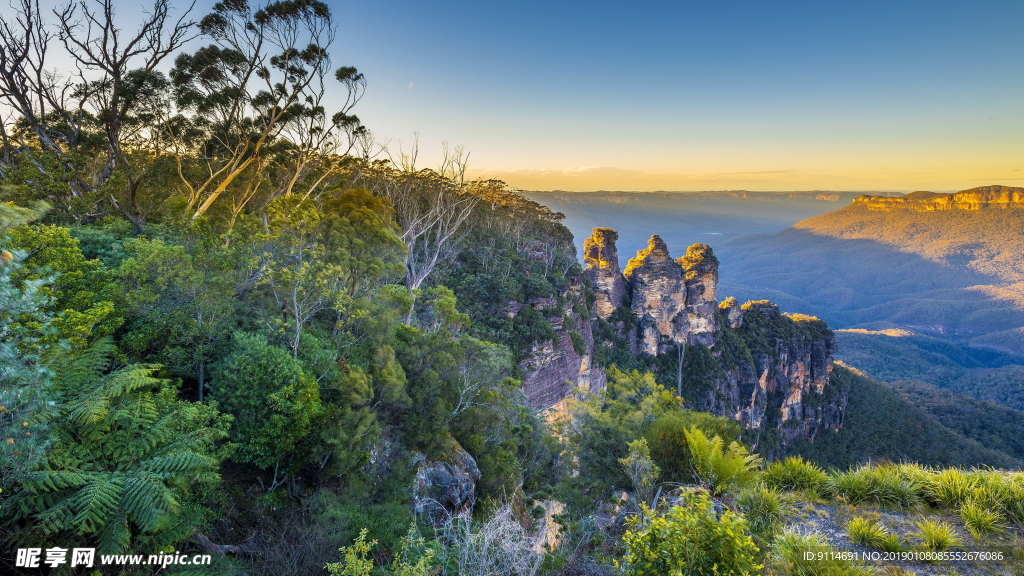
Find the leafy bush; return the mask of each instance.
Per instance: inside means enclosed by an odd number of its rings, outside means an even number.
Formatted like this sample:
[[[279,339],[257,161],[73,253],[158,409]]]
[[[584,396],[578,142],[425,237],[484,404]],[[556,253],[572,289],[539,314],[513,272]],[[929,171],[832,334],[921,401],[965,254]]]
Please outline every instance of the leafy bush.
[[[262,335],[236,332],[233,337],[232,353],[214,367],[210,390],[226,412],[235,416],[231,437],[240,444],[237,459],[244,462],[251,462],[263,468],[294,465],[292,455],[302,441],[312,430],[312,424],[323,414],[317,382],[308,375],[302,363],[282,348],[272,345]]]
[[[745,446],[734,440],[726,449],[723,439],[718,436],[709,438],[695,426],[684,433],[698,474],[702,482],[713,489],[716,495],[748,485],[755,479],[761,459],[755,454],[749,454]]]
[[[699,576],[710,574],[744,576],[755,573],[762,568],[756,562],[759,551],[752,539],[743,516],[727,510],[717,517],[710,497],[705,492],[684,493],[680,503],[661,515],[653,515],[649,510],[629,520],[629,529],[622,538],[627,550],[623,560],[624,571],[630,576],[660,576],[669,574]]]

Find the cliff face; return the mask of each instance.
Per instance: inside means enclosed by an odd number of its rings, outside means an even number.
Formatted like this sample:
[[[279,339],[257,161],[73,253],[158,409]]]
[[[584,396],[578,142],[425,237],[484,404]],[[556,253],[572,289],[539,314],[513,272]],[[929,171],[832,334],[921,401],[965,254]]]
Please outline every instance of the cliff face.
[[[812,438],[822,429],[839,429],[843,421],[847,399],[846,391],[832,382],[833,356],[837,350],[835,338],[824,322],[811,317],[782,315],[777,306],[767,301],[744,303],[732,317],[740,316],[741,325],[735,332],[742,340],[750,354],[751,363],[732,358],[734,365],[721,380],[718,391],[725,401],[716,411],[721,414],[731,413],[748,429],[774,433],[778,441],[767,443],[770,450],[773,444],[782,446],[801,438]]]
[[[950,194],[942,194],[926,192],[917,192],[897,197],[862,196],[853,200],[853,204],[865,206],[868,210],[885,211],[897,209],[907,209],[917,211],[958,210],[978,210],[988,208],[1024,208],[1024,188],[1001,186],[996,185],[976,188]]]
[[[554,338],[534,342],[525,357],[519,364],[523,379],[523,389],[529,404],[537,409],[553,406],[572,393],[575,388],[580,387],[592,392],[600,391],[606,383],[604,370],[592,365],[594,341],[591,315],[586,306],[582,285],[574,285],[559,299],[554,298],[533,300],[528,305],[545,315],[545,320],[554,332]]]

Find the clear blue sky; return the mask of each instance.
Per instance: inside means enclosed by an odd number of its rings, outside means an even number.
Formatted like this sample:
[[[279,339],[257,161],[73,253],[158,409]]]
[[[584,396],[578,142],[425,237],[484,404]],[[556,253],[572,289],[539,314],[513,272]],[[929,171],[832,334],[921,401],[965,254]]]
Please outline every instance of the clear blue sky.
[[[498,177],[527,190],[698,190],[721,189],[780,190],[951,190],[996,183],[1024,186],[1024,1],[740,2],[735,1],[619,3],[587,2],[439,2],[327,0],[340,29],[332,54],[336,65],[355,65],[368,79],[368,91],[355,111],[380,140],[409,149],[415,132],[420,134],[421,165],[432,166],[439,160],[442,141],[466,147],[474,174]],[[209,11],[213,0],[199,0],[197,18]],[[120,8],[127,14],[141,8],[133,3]]]
[[[442,140],[467,147],[474,167],[528,188],[596,189],[827,188],[941,189],[992,183],[1024,184],[1024,25],[1024,2],[660,2],[642,3],[560,2],[329,2],[341,27],[334,60],[358,67],[368,77],[369,89],[357,112],[378,137],[409,145],[418,131],[425,164],[435,161]]]

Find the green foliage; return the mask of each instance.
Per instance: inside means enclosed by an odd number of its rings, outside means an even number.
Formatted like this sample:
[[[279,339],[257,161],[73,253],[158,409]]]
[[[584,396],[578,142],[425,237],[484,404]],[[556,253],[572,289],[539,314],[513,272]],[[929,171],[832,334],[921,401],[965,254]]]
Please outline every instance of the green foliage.
[[[931,551],[943,551],[959,544],[961,540],[956,535],[954,528],[949,524],[945,522],[928,519],[923,519],[916,524],[919,532],[914,535],[921,541],[923,549]]]
[[[747,448],[737,441],[733,441],[726,447],[723,439],[718,436],[708,437],[699,429],[695,427],[685,431],[685,435],[697,474],[702,483],[712,489],[715,494],[721,494],[745,487],[755,480],[761,460],[756,454],[749,454]]]
[[[756,486],[750,489],[740,492],[736,500],[737,506],[746,519],[753,533],[769,541],[781,526],[786,515],[787,504],[780,492],[772,488],[761,486]]]
[[[217,465],[225,453],[214,445],[225,436],[229,420],[217,412],[216,407],[179,401],[173,383],[151,376],[158,366],[129,366],[104,375],[112,345],[102,341],[76,358],[67,360],[58,371],[56,409],[47,417],[52,440],[44,460],[25,478],[3,511],[7,521],[17,523],[16,534],[20,541],[46,542],[68,546],[89,543],[104,553],[119,553],[131,549],[158,549],[180,539],[190,531],[191,516],[182,502],[192,488],[218,482]]]
[[[218,401],[225,412],[235,417],[231,438],[239,444],[234,459],[263,467],[287,468],[301,462],[295,453],[323,413],[317,382],[307,374],[302,364],[282,348],[271,345],[263,336],[236,331],[233,337],[231,352],[212,369],[211,394]]]
[[[926,487],[929,500],[937,504],[955,509],[967,502],[979,487],[979,477],[956,467],[940,470],[933,474]]]
[[[229,247],[203,241],[195,245],[172,244],[159,239],[133,238],[123,242],[123,257],[114,273],[121,287],[120,306],[130,314],[121,342],[126,350],[135,356],[161,361],[174,375],[196,380],[197,397],[203,400],[209,376],[208,364],[219,355],[223,354],[232,329],[238,320],[238,301],[233,296],[237,289],[230,270],[234,255]]]
[[[325,567],[332,576],[369,576],[373,567],[373,561],[369,557],[369,552],[376,544],[377,540],[366,542],[367,531],[364,527],[360,532],[359,536],[351,546],[340,549],[344,556],[343,562],[333,563],[328,563]]]
[[[45,366],[43,357],[58,351],[44,341],[46,336],[55,332],[49,327],[53,317],[44,311],[52,297],[42,289],[49,278],[17,282],[11,277],[21,270],[23,253],[7,251],[0,241],[0,368],[0,443],[0,510],[4,500],[44,456],[47,406],[54,394],[52,387],[52,371]],[[0,232],[5,226],[4,205],[0,203]],[[29,216],[28,211],[19,213],[24,217]]]
[[[847,525],[846,529],[850,539],[852,542],[866,546],[877,547],[879,542],[886,536],[887,532],[883,526],[879,523],[878,517],[855,516]]]
[[[684,493],[681,504],[674,506],[661,515],[645,510],[642,516],[634,516],[629,522],[629,529],[622,537],[627,549],[622,562],[625,573],[634,576],[658,576],[669,574],[704,576],[709,574],[745,576],[761,569],[756,560],[759,551],[751,538],[744,517],[727,509],[717,516],[710,499],[704,492]]]
[[[653,374],[635,372],[625,373],[612,366],[608,371],[608,385],[600,394],[586,396],[583,400],[572,400],[570,407],[576,422],[566,433],[578,459],[580,481],[602,493],[614,487],[625,488],[631,486],[632,482],[618,461],[628,454],[628,443],[640,437],[647,426],[661,416],[677,409],[681,405],[678,398],[656,382]]]
[[[73,237],[67,228],[50,225],[22,225],[11,230],[6,245],[11,249],[24,251],[26,255],[21,269],[12,276],[12,281],[19,283],[54,276],[55,281],[41,289],[53,298],[46,309],[55,315],[51,325],[56,329],[48,338],[53,342],[64,340],[77,349],[85,348],[93,338],[110,334],[124,322],[115,310],[111,278],[99,260],[87,260],[80,249],[78,240]]]
[[[769,464],[761,476],[761,481],[767,485],[781,490],[794,491],[809,490],[817,494],[822,494],[829,478],[827,473],[815,464],[806,461],[799,456],[792,456],[782,460]]]
[[[694,427],[700,430],[709,437],[720,437],[729,441],[738,440],[741,432],[741,426],[735,420],[714,416],[708,413],[689,410],[672,410],[654,419],[642,434],[650,447],[651,456],[662,472],[661,478],[665,481],[689,483],[694,481],[694,465],[685,434],[689,428]]]
[[[962,505],[959,510],[959,515],[967,529],[977,542],[982,542],[984,537],[1002,531],[1005,519],[999,511],[990,509],[977,499],[971,498]]]
[[[563,295],[570,284],[581,280],[581,270],[577,261],[571,233],[559,223],[563,217],[509,189],[497,180],[473,183],[467,190],[479,199],[467,221],[467,235],[460,248],[455,265],[439,269],[433,281],[451,287],[473,322],[471,333],[483,339],[506,344],[519,361],[534,343],[554,340],[554,332],[542,312],[534,309],[534,304],[546,299],[554,300],[562,310],[572,310],[574,301],[562,302]],[[582,295],[566,297],[582,303]]]
[[[922,502],[927,484],[927,472],[923,469],[910,465],[900,465],[885,464],[877,466],[867,465],[835,474],[828,482],[826,490],[834,497],[841,497],[852,504],[870,503],[885,507],[904,509],[910,508]]]
[[[628,443],[628,455],[618,461],[625,469],[632,482],[635,496],[642,502],[647,502],[652,498],[656,481],[660,473],[660,469],[652,461],[647,443],[644,437]]]

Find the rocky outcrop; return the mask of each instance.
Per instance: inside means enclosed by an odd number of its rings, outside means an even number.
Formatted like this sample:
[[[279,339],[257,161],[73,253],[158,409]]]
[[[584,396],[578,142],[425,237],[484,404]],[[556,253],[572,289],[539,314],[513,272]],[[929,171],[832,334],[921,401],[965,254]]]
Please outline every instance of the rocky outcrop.
[[[587,310],[584,286],[574,285],[556,298],[528,302],[526,306],[508,306],[510,318],[531,310],[543,313],[555,337],[534,343],[520,364],[527,401],[536,408],[556,407],[579,387],[597,393],[607,383],[602,367],[594,365],[594,346],[619,347],[643,358],[653,370],[667,373],[669,364],[675,385],[689,407],[736,419],[748,429],[756,431],[755,448],[770,455],[798,438],[812,439],[821,429],[841,427],[845,412],[846,392],[830,382],[836,342],[826,323],[808,316],[782,314],[776,305],[764,300],[739,304],[734,297],[717,303],[719,264],[710,246],[695,243],[679,258],[673,259],[665,242],[655,234],[620,274],[615,230],[597,227],[584,244],[585,271],[594,295],[593,306]],[[615,314],[626,305],[632,314]]]
[[[682,266],[670,257],[667,246],[659,236],[653,235],[649,241],[646,249],[639,251],[628,263],[624,275],[630,285],[632,294],[631,307],[638,321],[638,337],[641,343],[641,350],[655,356],[666,346],[680,342],[679,335],[686,332],[688,324],[685,308],[684,272]]]
[[[584,241],[583,248],[583,257],[586,275],[590,281],[595,297],[595,313],[599,318],[606,319],[617,309],[621,306],[626,292],[625,282],[619,266],[617,250],[615,245],[618,235],[615,231],[609,228],[594,228],[591,236]]]
[[[414,460],[416,467],[413,494],[414,509],[417,514],[424,514],[436,527],[453,518],[467,518],[471,516],[476,497],[476,484],[483,477],[473,457],[452,439],[450,448],[441,460],[428,460],[422,455],[415,455]]]
[[[717,317],[716,312],[718,305],[716,297],[719,262],[708,245],[698,243],[690,246],[685,255],[677,261],[684,268],[685,300],[685,308],[687,317],[686,333],[687,345],[698,345],[711,346],[714,341],[714,335],[717,330]]]
[[[738,330],[749,344],[753,366],[740,366],[725,378],[727,396],[733,402],[732,406],[721,406],[719,413],[732,413],[746,428],[774,432],[778,445],[783,446],[799,438],[813,439],[819,430],[826,428],[837,429],[842,425],[847,398],[844,391],[830,387],[830,377],[833,367],[833,356],[837,350],[835,338],[824,322],[809,316],[788,317],[781,314],[777,306],[766,300],[745,303],[740,309],[748,322]]]
[[[690,246],[682,257],[673,259],[665,242],[655,234],[627,265],[622,277],[635,321],[635,330],[624,339],[631,351],[651,357],[672,354],[680,363],[675,370],[677,387],[690,407],[737,419],[748,429],[757,430],[755,445],[767,455],[799,438],[813,439],[820,429],[841,427],[845,411],[846,393],[829,382],[837,343],[825,323],[810,316],[782,315],[777,306],[767,301],[755,301],[740,305],[735,298],[727,298],[720,306],[717,299],[718,261],[710,247],[701,243]],[[614,263],[616,234],[608,228],[598,228],[586,243],[585,262],[601,311],[596,317],[606,320],[613,314],[619,285],[613,276],[618,267]],[[554,390],[541,402],[550,405],[563,398]],[[606,325],[616,334],[626,329],[617,323]],[[666,360],[652,360],[652,366],[665,367]]]
[[[862,205],[870,210],[887,211],[898,209],[907,209],[917,211],[958,210],[977,210],[989,208],[1024,208],[1024,188],[993,185],[976,188],[950,194],[943,194],[927,192],[916,192],[898,197],[862,196],[853,200],[853,205]]]
[[[702,244],[695,244],[689,247],[685,255],[677,260],[672,259],[664,242],[659,236],[653,235],[646,249],[639,252],[628,264],[624,275],[629,284],[632,296],[632,309],[638,320],[638,337],[643,352],[653,355],[665,352],[679,344],[708,346],[712,344],[717,327],[716,312],[717,307],[716,292],[718,277],[718,262],[709,246]]]

